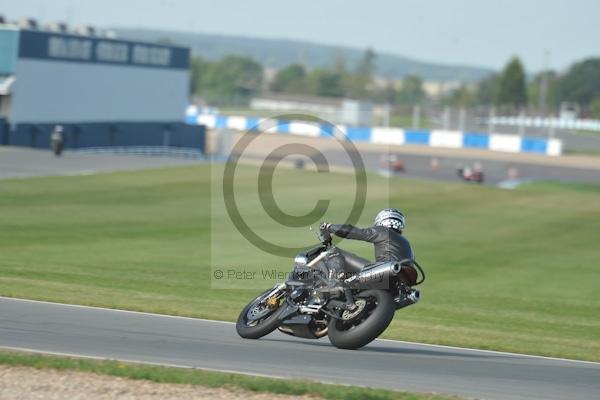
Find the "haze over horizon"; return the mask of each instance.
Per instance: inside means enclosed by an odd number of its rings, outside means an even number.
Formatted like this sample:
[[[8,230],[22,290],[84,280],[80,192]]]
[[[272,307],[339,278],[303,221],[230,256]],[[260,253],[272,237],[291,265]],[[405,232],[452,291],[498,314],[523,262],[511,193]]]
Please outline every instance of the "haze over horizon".
[[[124,2],[116,0],[90,1],[83,4],[73,0],[23,0],[16,2],[0,0],[0,13],[9,19],[32,17],[41,21],[62,20],[74,25],[87,24],[99,27],[122,27],[180,31],[274,39],[287,39],[339,46],[359,48],[371,47],[378,51],[435,63],[477,66],[499,70],[513,54],[522,59],[528,72],[536,72],[544,68],[544,51],[549,51],[548,67],[562,71],[572,63],[588,57],[600,56],[600,47],[597,42],[600,32],[597,17],[600,13],[600,2],[592,0],[548,0],[542,3],[532,0],[505,0],[492,3],[473,0],[455,0],[451,2],[437,2],[433,0],[407,0],[397,1],[373,0],[367,4],[358,1],[330,0],[320,3],[293,4],[272,0],[257,0],[251,3],[227,0],[131,0]]]

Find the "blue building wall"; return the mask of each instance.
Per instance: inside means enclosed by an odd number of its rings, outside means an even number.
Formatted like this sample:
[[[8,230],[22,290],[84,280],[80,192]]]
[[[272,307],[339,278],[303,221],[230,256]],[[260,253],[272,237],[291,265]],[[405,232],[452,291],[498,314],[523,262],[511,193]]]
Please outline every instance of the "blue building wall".
[[[17,79],[11,89],[13,96],[8,117],[11,124],[31,123],[44,124],[59,121],[65,123],[109,123],[113,121],[142,122],[182,121],[189,98],[189,49],[176,46],[30,30],[17,30],[0,25],[0,74],[12,75]]]
[[[94,147],[127,146],[163,146],[193,148],[204,152],[205,144],[205,127],[201,125],[190,125],[178,122],[150,123],[114,122],[116,123],[97,123],[63,124],[64,132],[65,148],[70,149]],[[50,136],[56,124],[17,124],[11,129],[5,129],[3,134],[0,122],[0,136],[3,144],[39,148],[50,148]]]
[[[0,32],[0,75],[11,75],[15,73],[19,42],[19,31],[10,29],[2,29]]]
[[[0,144],[8,144],[8,140],[9,128],[7,121],[3,118],[0,118]]]

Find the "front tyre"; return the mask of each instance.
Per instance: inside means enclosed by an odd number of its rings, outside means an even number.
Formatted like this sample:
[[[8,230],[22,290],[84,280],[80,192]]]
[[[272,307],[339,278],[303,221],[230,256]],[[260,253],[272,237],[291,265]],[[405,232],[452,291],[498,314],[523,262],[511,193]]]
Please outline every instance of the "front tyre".
[[[329,324],[328,335],[331,342],[334,346],[343,349],[357,349],[366,345],[378,337],[388,326],[391,322],[393,318],[395,310],[395,304],[392,297],[387,291],[381,290],[367,290],[354,296],[355,304],[360,308],[354,312],[344,311],[341,319],[331,319]]]
[[[273,291],[271,289],[261,294],[247,305],[241,312],[236,323],[236,331],[242,338],[251,339],[257,339],[270,333],[276,329],[279,325],[278,315],[285,309],[278,304],[270,306],[266,305],[266,295]]]

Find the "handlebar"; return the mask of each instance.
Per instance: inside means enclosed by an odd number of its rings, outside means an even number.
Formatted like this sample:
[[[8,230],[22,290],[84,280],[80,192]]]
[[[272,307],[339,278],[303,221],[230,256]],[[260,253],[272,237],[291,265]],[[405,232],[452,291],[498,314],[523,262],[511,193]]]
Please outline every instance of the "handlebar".
[[[327,247],[330,247],[332,243],[332,239],[331,235],[328,231],[324,230],[320,230],[319,233],[319,239],[321,243]]]

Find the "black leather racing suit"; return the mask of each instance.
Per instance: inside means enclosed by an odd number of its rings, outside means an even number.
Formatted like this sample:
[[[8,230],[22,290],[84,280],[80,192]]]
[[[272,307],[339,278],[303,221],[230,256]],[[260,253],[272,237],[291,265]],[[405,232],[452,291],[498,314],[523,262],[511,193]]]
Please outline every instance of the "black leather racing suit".
[[[413,260],[413,253],[409,241],[400,233],[392,229],[381,226],[375,226],[368,228],[360,228],[347,224],[330,224],[326,227],[328,232],[343,238],[358,240],[369,242],[374,244],[375,261],[377,262],[409,259]]]
[[[348,239],[354,239],[372,243],[375,247],[375,262],[391,261],[414,260],[413,252],[409,242],[401,233],[389,228],[382,226],[374,226],[370,228],[360,228],[350,225],[346,225],[328,224],[325,229],[329,233]],[[338,271],[352,272],[355,273],[361,270],[365,265],[370,264],[367,260],[362,259],[363,262],[350,268],[349,264],[356,263],[357,256],[341,249],[337,249],[326,261],[328,267]],[[403,269],[401,275],[401,281],[409,285],[414,284],[417,278],[417,273],[412,267]],[[347,309],[352,309],[354,302],[351,290],[345,287],[344,292],[346,299],[346,305]]]

